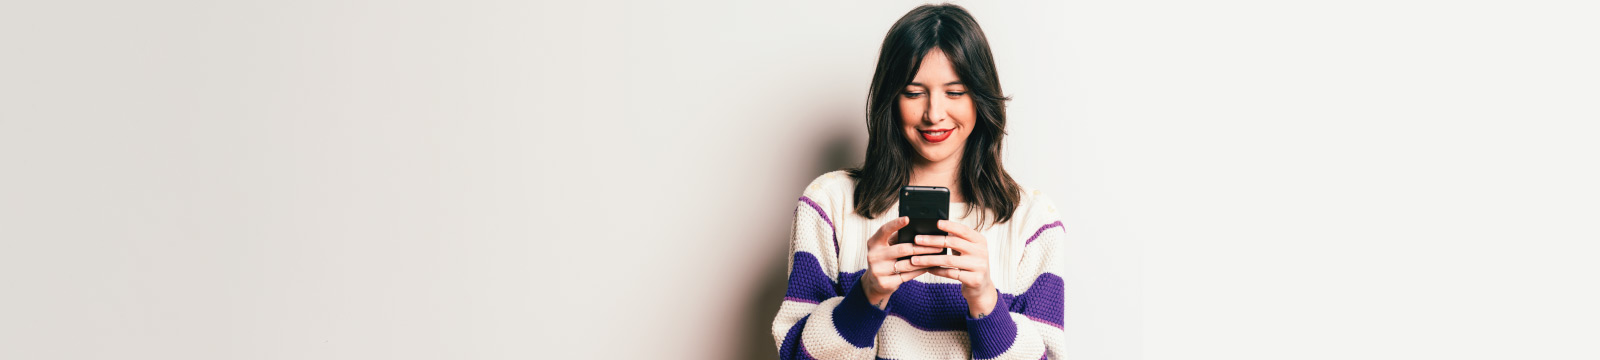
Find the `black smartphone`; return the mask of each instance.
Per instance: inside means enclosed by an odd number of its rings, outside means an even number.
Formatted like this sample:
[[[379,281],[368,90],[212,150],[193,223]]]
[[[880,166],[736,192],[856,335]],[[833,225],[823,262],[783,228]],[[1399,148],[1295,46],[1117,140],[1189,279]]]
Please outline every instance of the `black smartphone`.
[[[945,231],[938,229],[937,224],[939,220],[948,220],[950,209],[950,192],[948,188],[942,187],[914,186],[904,186],[899,195],[899,214],[910,218],[909,224],[900,230],[893,244],[908,243],[914,243],[916,235],[948,235]],[[947,255],[956,254],[947,247],[942,254]],[[912,256],[900,257],[899,260],[908,259]]]

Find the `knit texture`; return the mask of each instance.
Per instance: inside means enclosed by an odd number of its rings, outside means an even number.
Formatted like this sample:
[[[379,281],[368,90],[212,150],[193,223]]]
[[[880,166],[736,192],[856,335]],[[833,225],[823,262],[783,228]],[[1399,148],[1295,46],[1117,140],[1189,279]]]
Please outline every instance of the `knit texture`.
[[[991,278],[1000,294],[993,313],[981,319],[971,319],[959,282],[927,273],[901,285],[882,310],[870,304],[858,282],[866,269],[866,240],[885,223],[898,217],[898,206],[891,206],[887,214],[871,220],[853,213],[853,180],[843,170],[821,175],[808,186],[798,201],[791,235],[787,293],[771,330],[783,359],[1061,359],[1064,344],[1063,317],[1064,300],[1061,259],[1065,233],[1054,206],[1041,192],[1026,189],[1012,221],[979,229],[989,243]],[[966,217],[964,204],[952,204],[951,219],[976,229],[978,213]]]

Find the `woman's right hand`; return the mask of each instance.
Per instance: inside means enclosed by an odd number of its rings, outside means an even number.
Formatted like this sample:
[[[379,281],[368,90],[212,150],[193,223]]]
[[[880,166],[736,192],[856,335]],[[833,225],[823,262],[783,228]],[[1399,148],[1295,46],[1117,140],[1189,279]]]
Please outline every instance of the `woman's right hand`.
[[[869,302],[880,309],[885,308],[889,297],[902,284],[927,272],[929,268],[914,268],[909,260],[896,260],[902,257],[913,255],[933,254],[943,252],[943,248],[923,246],[907,243],[890,245],[891,240],[897,237],[899,230],[909,224],[909,217],[901,217],[884,224],[867,242],[867,268],[860,281]]]

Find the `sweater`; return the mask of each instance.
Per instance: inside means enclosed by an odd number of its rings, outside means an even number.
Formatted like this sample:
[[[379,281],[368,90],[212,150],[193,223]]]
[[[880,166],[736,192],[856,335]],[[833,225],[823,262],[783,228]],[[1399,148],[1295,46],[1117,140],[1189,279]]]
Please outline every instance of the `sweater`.
[[[979,231],[988,240],[991,279],[1000,293],[992,314],[978,319],[971,318],[958,281],[927,273],[904,283],[892,294],[883,310],[869,303],[858,280],[866,272],[866,240],[884,224],[899,217],[898,206],[891,206],[885,214],[869,219],[854,213],[853,192],[855,181],[844,171],[832,171],[813,180],[798,200],[792,229],[786,295],[771,328],[782,359],[1063,359],[1064,340],[1063,321],[1064,298],[1062,272],[1064,232],[1055,207],[1041,192],[1026,188],[1013,219],[996,225],[990,212],[988,228],[977,228],[978,210],[966,217],[965,203],[952,203],[951,218]]]

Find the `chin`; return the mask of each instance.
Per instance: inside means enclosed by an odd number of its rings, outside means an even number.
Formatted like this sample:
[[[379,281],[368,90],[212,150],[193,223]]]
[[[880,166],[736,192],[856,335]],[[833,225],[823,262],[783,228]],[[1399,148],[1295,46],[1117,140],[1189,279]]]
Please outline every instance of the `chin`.
[[[918,155],[924,160],[931,163],[937,163],[942,162],[950,158],[955,154],[951,153],[932,153],[925,151],[918,151]]]

